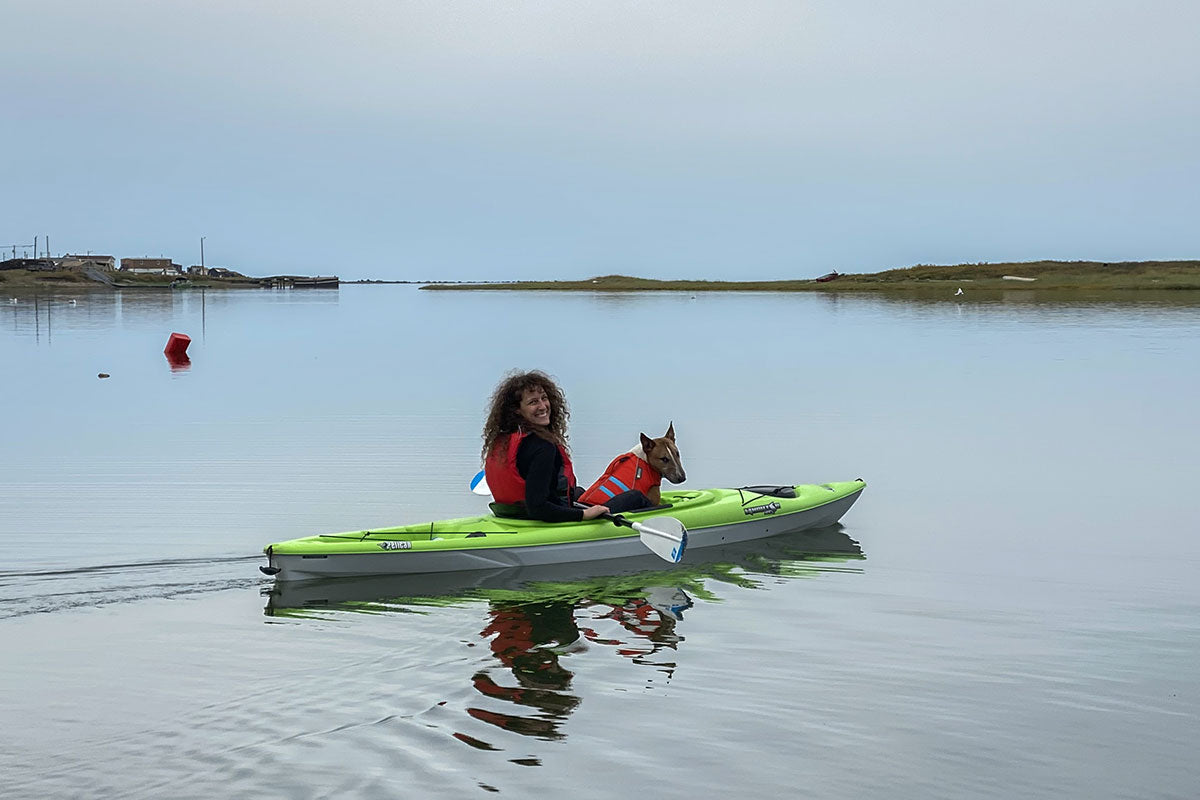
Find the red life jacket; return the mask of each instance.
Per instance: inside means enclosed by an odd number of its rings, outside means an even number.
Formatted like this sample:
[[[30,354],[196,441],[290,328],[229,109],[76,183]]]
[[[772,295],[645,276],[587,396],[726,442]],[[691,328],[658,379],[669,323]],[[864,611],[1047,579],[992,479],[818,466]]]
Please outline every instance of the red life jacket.
[[[498,440],[494,444],[484,464],[485,478],[495,501],[502,504],[523,504],[525,500],[525,481],[518,471],[516,459],[520,443],[526,436],[535,435],[528,431],[519,431],[509,434],[506,450],[501,454]],[[563,461],[563,472],[567,480],[569,489],[577,485],[570,458],[565,448],[558,444],[558,449]]]
[[[620,493],[631,490],[638,490],[647,495],[649,489],[660,486],[662,475],[643,459],[630,451],[616,457],[608,466],[604,474],[581,495],[580,502],[593,505],[598,504],[602,505],[608,500]]]

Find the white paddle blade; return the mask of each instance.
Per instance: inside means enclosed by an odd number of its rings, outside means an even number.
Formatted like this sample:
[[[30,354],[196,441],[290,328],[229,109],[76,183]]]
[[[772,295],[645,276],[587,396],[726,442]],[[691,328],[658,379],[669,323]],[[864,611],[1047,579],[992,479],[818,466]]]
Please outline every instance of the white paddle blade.
[[[654,553],[668,562],[677,563],[682,559],[687,543],[687,530],[679,520],[668,517],[661,517],[646,523],[633,523],[633,528],[638,532],[641,542]]]
[[[484,496],[491,496],[491,491],[487,484],[485,476],[485,472],[481,470],[474,477],[470,483],[470,488],[473,493]]]
[[[676,587],[646,587],[646,601],[662,615],[667,615],[678,622],[682,620],[684,611],[693,607],[694,603],[683,589]]]

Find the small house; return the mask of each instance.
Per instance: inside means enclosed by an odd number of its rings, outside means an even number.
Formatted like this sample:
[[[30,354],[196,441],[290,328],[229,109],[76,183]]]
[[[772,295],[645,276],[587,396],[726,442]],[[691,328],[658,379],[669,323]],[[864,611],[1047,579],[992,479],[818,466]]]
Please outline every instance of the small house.
[[[116,260],[114,256],[108,255],[78,254],[66,254],[60,260],[62,267],[67,268],[90,266],[94,266],[107,271],[116,271]]]
[[[182,267],[169,259],[133,258],[122,258],[120,271],[136,274],[149,274],[169,276],[179,276],[183,275]]]

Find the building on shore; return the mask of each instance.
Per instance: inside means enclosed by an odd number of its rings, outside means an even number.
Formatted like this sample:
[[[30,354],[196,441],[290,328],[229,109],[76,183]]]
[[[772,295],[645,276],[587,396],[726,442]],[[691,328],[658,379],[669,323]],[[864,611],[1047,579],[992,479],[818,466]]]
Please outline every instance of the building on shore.
[[[149,274],[169,276],[183,276],[183,268],[169,259],[161,258],[157,259],[145,258],[121,258],[120,271],[135,274]]]
[[[110,255],[76,254],[66,254],[57,260],[61,268],[77,268],[90,265],[108,271],[113,271],[117,270],[116,258]]]

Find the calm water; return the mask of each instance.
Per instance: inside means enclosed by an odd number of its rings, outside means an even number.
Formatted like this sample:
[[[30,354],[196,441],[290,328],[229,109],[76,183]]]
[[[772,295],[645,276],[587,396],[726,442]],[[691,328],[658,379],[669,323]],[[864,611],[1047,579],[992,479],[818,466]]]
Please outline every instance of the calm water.
[[[1184,295],[1045,301],[1029,295],[914,299],[764,295],[584,295],[423,292],[407,286],[346,286],[337,291],[84,293],[0,298],[0,672],[0,795],[7,797],[313,797],[612,796],[890,798],[1196,798],[1200,789],[1194,754],[1200,723],[1200,557],[1196,407],[1200,389],[1200,299]],[[675,570],[653,559],[547,571],[276,587],[256,571],[264,543],[307,534],[479,513],[485,501],[469,493],[487,394],[509,367],[542,367],[561,379],[573,407],[572,444],[579,473],[592,476],[642,431],[658,436],[673,420],[692,487],[866,478],[869,487],[842,527],[690,556]],[[172,370],[161,351],[172,330],[192,336],[191,365]]]

